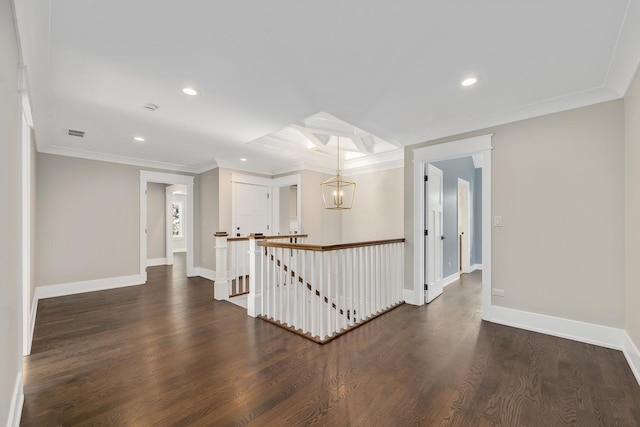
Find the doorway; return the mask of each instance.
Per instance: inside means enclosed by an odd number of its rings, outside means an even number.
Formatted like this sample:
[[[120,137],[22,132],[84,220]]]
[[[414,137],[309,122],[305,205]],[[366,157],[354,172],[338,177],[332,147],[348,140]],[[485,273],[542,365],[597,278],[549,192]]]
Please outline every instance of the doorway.
[[[482,278],[482,317],[486,320],[491,319],[491,181],[491,134],[456,141],[419,148],[413,150],[414,164],[413,190],[414,194],[413,225],[412,242],[424,242],[424,225],[427,218],[425,206],[426,198],[424,174],[426,165],[434,162],[472,156],[480,158],[482,163],[482,246],[481,250],[483,271]],[[405,301],[415,305],[423,305],[427,299],[424,288],[429,274],[426,254],[427,248],[425,244],[413,244],[413,283],[412,290],[405,290]]]
[[[155,172],[140,170],[140,272],[141,278],[145,283],[147,280],[147,259],[148,249],[147,245],[148,229],[148,219],[147,192],[149,183],[156,183],[168,185],[173,185],[177,184],[182,185],[186,188],[186,216],[188,224],[194,224],[193,218],[194,206],[193,188],[194,178],[190,176],[175,174]],[[194,260],[193,227],[186,228],[186,266],[187,276],[191,277],[195,276]],[[169,256],[168,251],[164,255]]]
[[[233,234],[238,237],[256,233],[269,234],[270,228],[270,222],[269,210],[270,200],[269,187],[261,185],[248,184],[242,183],[234,183],[233,212],[234,210],[233,225]]]

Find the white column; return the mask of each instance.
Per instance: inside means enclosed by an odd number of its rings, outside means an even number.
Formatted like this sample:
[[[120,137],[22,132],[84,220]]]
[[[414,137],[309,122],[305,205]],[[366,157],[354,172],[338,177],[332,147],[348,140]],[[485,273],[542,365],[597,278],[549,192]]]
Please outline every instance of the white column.
[[[227,256],[228,245],[227,241],[228,233],[224,232],[216,232],[215,237],[216,265],[216,271],[214,285],[214,298],[217,300],[227,300],[229,297],[229,280],[227,276],[227,271],[228,267]]]
[[[249,235],[249,277],[250,283],[247,304],[247,314],[252,317],[255,317],[260,314],[265,314],[263,313],[259,313],[260,308],[262,305],[262,283],[263,276],[261,270],[261,247],[257,245],[257,241],[254,234]]]

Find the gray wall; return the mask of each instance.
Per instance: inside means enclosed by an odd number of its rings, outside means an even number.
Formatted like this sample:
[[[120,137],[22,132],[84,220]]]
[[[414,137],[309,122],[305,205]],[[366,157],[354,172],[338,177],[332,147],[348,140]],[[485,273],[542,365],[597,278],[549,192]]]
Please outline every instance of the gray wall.
[[[20,261],[20,184],[19,129],[20,111],[18,95],[18,69],[19,61],[11,1],[1,0],[0,5],[0,78],[0,194],[2,198],[0,205],[0,285],[0,363],[0,424],[8,424],[11,400],[18,375],[22,370],[21,328]]]
[[[477,258],[475,252],[475,242],[477,230],[474,226],[475,222],[474,197],[475,187],[475,168],[471,157],[466,157],[455,159],[437,162],[432,164],[443,171],[443,227],[446,238],[443,242],[443,276],[447,277],[460,271],[459,260],[458,217],[458,177],[470,183],[470,236],[471,256],[470,265],[475,264]]]
[[[197,225],[194,231],[194,245],[196,254],[194,258],[196,266],[215,271],[215,241],[214,234],[218,231],[230,231],[230,225],[228,230],[220,229],[219,224],[219,169],[217,168],[196,176],[195,181],[195,205],[194,220]]]
[[[398,168],[378,172],[349,176],[357,185],[353,206],[351,210],[342,211],[342,242],[354,242],[372,240],[400,238],[404,237],[403,220],[403,199],[404,195],[403,168]],[[318,197],[320,197],[319,188],[318,189]]]
[[[155,183],[148,183],[147,190],[147,258],[151,259],[166,258],[166,197],[165,184]]]
[[[503,217],[503,227],[492,228],[493,287],[505,289],[505,297],[492,297],[494,305],[619,328],[624,326],[624,116],[623,101],[619,100],[567,111],[419,144],[405,148],[405,235],[408,240],[405,251],[407,287],[413,289],[413,148],[492,133],[492,213]]]
[[[39,153],[38,157],[37,184],[38,201],[36,214],[38,234],[36,240],[36,285],[42,286],[139,274],[139,225],[140,221],[139,192],[139,171],[138,167]]]
[[[624,100],[625,114],[625,156],[626,184],[625,224],[626,246],[625,257],[626,261],[625,278],[626,328],[629,336],[635,344],[636,348],[640,348],[640,262],[640,202],[640,73],[636,75]],[[635,362],[640,365],[640,359]]]
[[[336,211],[324,209],[320,184],[332,176],[324,173],[306,170],[301,172],[302,176],[302,189],[301,193],[302,215],[302,226],[301,233],[307,233],[309,237],[306,243],[323,244],[341,243],[342,239],[342,218],[341,211]]]
[[[473,221],[474,237],[474,254],[475,256],[474,263],[478,264],[482,264],[482,168],[477,168],[475,171],[475,178],[473,200],[473,213],[474,217]]]

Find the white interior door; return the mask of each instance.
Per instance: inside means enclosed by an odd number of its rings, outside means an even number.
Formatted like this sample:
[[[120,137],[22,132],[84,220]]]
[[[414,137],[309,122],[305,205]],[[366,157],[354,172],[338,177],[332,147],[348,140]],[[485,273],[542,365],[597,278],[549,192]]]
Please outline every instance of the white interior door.
[[[458,178],[458,223],[460,251],[460,269],[462,273],[470,273],[470,258],[471,254],[470,245],[470,186],[469,182]]]
[[[443,234],[443,171],[430,164],[429,163],[426,168],[425,197],[426,202],[425,223],[425,265],[426,269],[425,274],[426,281],[425,300],[428,303],[443,293],[443,241],[445,237]]]
[[[234,210],[235,214],[233,236],[244,236],[253,233],[259,233],[268,234],[269,230],[269,196],[268,187],[259,185],[239,183],[234,183],[235,187],[234,196]]]

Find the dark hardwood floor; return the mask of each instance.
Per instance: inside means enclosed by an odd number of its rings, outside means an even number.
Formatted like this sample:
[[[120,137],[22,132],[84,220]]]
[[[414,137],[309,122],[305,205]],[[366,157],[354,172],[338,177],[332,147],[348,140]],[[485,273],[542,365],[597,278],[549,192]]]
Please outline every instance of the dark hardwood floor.
[[[31,356],[25,358],[25,401],[21,425],[38,426],[63,425],[204,425],[278,425],[441,426],[640,426],[640,389],[621,352],[480,321],[480,275],[478,271],[447,287],[443,295],[427,307],[402,306],[328,344],[320,346],[266,322],[250,318],[240,306],[212,300],[212,283],[202,278],[185,278],[183,257],[176,257],[177,266],[150,268],[148,285],[57,298],[40,301]]]

